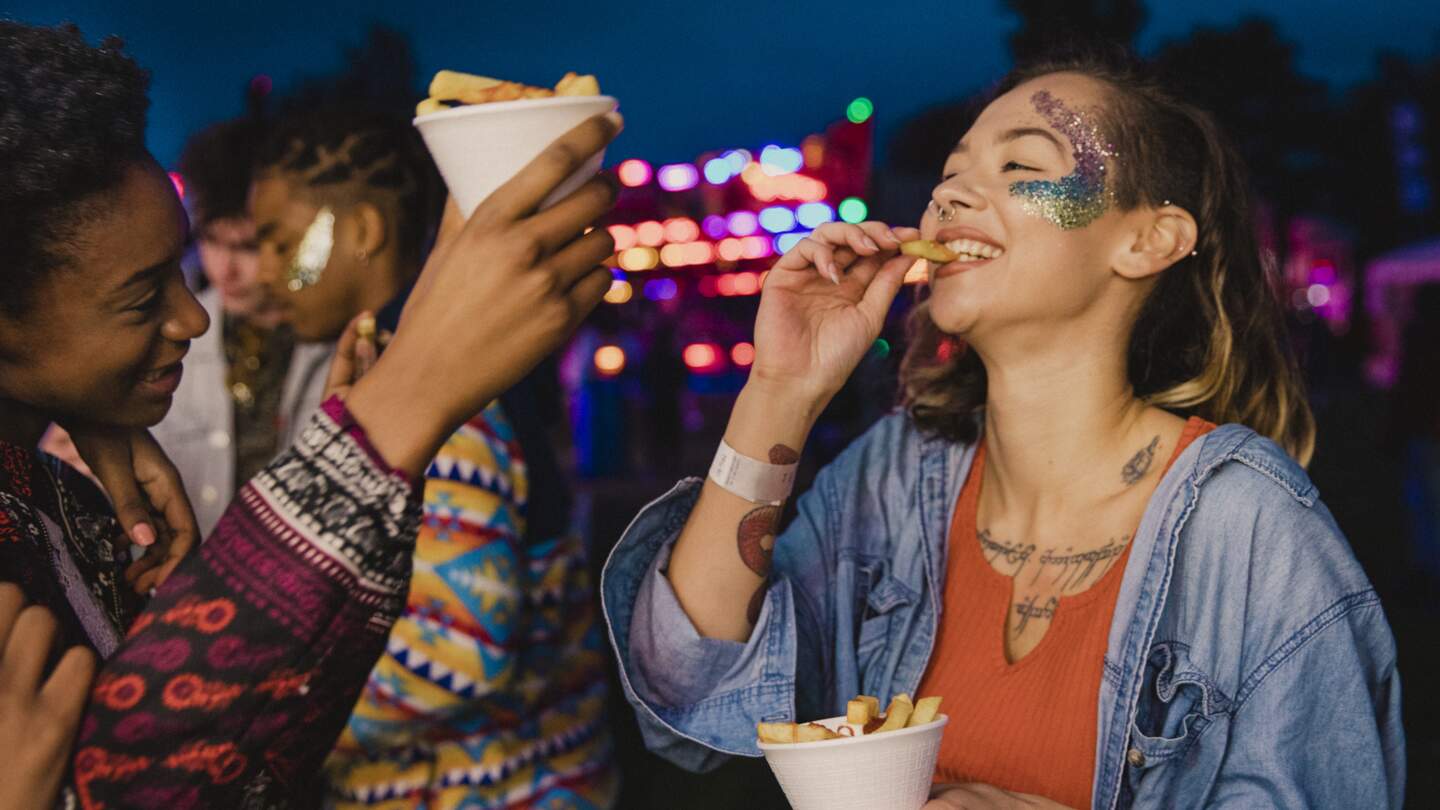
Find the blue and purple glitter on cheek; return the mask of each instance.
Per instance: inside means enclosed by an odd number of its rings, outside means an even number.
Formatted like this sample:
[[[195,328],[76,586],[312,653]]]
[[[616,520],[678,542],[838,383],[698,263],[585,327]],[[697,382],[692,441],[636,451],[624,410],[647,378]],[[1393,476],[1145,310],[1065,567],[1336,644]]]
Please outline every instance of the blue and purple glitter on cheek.
[[[1027,213],[1045,219],[1065,231],[1085,227],[1101,217],[1112,204],[1112,192],[1107,188],[1106,160],[1116,157],[1116,152],[1090,114],[1069,109],[1060,99],[1041,89],[1031,97],[1032,104],[1050,125],[1070,140],[1076,165],[1074,171],[1058,180],[1034,180],[1013,182],[1009,188],[1010,194],[1022,200],[1022,206]]]

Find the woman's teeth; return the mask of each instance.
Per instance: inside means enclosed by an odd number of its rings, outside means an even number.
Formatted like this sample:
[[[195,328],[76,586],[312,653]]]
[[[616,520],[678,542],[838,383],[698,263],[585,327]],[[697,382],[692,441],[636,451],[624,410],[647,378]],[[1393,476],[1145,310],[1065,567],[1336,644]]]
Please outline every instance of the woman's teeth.
[[[945,243],[945,247],[959,255],[962,260],[993,259],[1003,255],[1005,251],[1001,248],[971,239],[960,239]]]

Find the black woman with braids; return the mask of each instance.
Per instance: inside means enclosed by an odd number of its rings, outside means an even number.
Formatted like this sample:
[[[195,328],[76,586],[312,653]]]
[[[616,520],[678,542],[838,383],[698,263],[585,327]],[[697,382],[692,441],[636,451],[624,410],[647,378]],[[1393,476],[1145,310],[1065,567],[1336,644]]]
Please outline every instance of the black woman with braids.
[[[247,483],[206,542],[192,554],[193,520],[176,475],[145,430],[168,412],[189,344],[210,326],[178,268],[188,222],[170,181],[144,146],[147,76],[113,40],[93,47],[73,27],[48,29],[0,21],[0,752],[0,808],[46,808],[62,793],[66,807],[191,810],[244,807],[318,807],[317,776],[404,607],[420,511],[418,479],[445,439],[561,342],[609,288],[610,272],[597,266],[614,248],[605,230],[585,231],[614,204],[614,185],[600,178],[541,213],[539,203],[620,131],[619,116],[596,117],[567,133],[465,220],[448,218],[384,356],[353,386],[354,343],[343,343],[331,373],[336,392],[308,420],[289,449]],[[67,427],[114,499],[112,504],[57,461],[33,449],[51,421]],[[160,551],[128,574],[112,546],[127,536]]]
[[[332,807],[432,808],[489,807],[602,808],[613,806],[618,786],[604,714],[606,691],[603,650],[583,544],[570,532],[568,496],[525,385],[479,411],[447,440],[426,472],[422,520],[407,605],[327,767]],[[295,114],[280,122],[257,168],[251,199],[260,247],[260,276],[272,289],[297,337],[310,341],[337,340],[356,316],[376,312],[383,330],[417,273],[439,199],[437,173],[408,119],[371,112],[320,109]],[[372,344],[361,341],[360,365],[369,364]]]

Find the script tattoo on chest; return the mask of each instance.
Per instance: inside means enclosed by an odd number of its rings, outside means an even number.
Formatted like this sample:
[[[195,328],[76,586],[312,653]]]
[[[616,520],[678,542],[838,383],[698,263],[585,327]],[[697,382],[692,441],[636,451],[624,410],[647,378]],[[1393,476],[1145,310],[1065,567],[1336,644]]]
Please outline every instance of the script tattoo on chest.
[[[1053,620],[1059,600],[1055,597],[1050,597],[1043,603],[1039,603],[1039,596],[1032,596],[1025,600],[1015,604],[1016,618],[1013,634],[1017,638],[1022,635],[1032,620],[1048,622]]]
[[[1019,580],[1021,574],[1028,570],[1034,572],[1023,584],[1030,586],[1038,584],[1058,589],[1062,594],[1080,591],[1104,575],[1123,554],[1131,538],[1127,536],[1108,539],[1101,547],[1077,551],[1072,547],[1040,551],[1035,544],[1010,543],[998,539],[986,528],[977,533],[986,560],[999,571]]]
[[[1159,435],[1152,438],[1148,445],[1135,453],[1125,465],[1122,470],[1122,479],[1126,485],[1132,485],[1143,479],[1153,465],[1154,458],[1159,442]]]

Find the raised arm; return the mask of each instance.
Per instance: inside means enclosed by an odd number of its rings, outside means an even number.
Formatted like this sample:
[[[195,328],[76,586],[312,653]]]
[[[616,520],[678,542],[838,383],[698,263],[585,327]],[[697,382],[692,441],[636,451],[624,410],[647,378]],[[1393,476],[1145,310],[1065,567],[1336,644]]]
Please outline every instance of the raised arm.
[[[767,278],[755,327],[756,358],[748,381],[734,407],[724,441],[743,457],[778,465],[797,463],[814,422],[876,340],[912,259],[898,254],[899,240],[919,237],[912,229],[891,229],[880,223],[857,225],[835,223],[822,226],[778,261]],[[668,576],[679,602],[699,633],[710,638],[743,641],[750,637],[763,596],[782,507],[750,502],[708,479],[670,558]]]
[[[101,671],[77,743],[71,787],[83,807],[264,807],[268,797],[311,807],[307,790],[351,709],[404,602],[419,511],[419,493],[413,484],[445,438],[559,344],[603,296],[611,276],[600,264],[614,247],[605,229],[586,230],[614,204],[613,184],[598,178],[551,208],[536,214],[540,201],[620,131],[617,116],[592,119],[564,136],[462,223],[452,217],[443,242],[427,264],[388,352],[345,400],[331,399],[291,449],[245,487],[209,541],[174,571]]]

